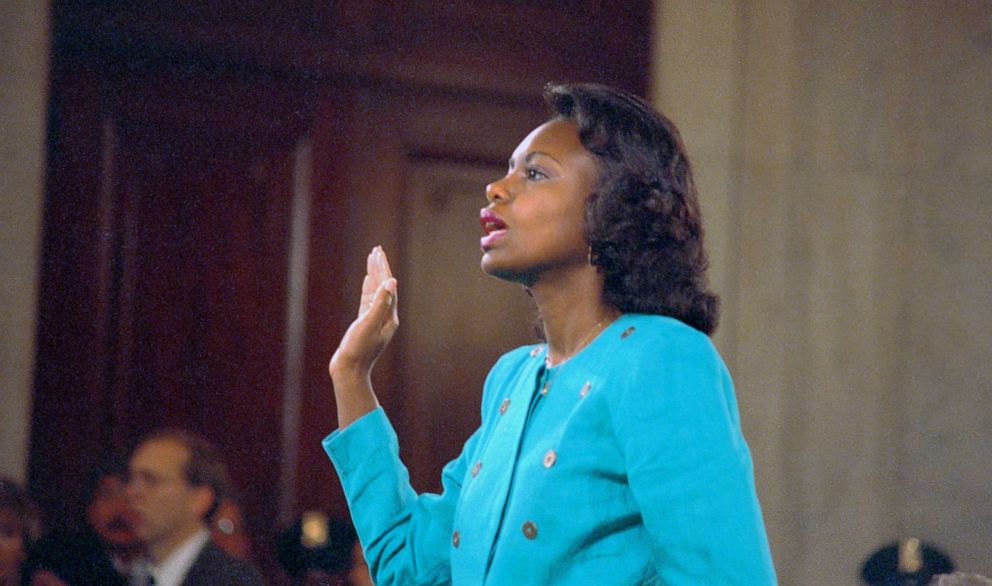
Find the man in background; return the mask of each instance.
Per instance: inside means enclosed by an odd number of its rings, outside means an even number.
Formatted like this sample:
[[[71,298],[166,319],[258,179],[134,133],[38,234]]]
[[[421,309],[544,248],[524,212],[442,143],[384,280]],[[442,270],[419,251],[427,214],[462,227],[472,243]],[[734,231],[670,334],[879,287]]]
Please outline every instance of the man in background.
[[[127,493],[135,514],[135,532],[146,548],[148,562],[142,583],[163,586],[260,585],[264,583],[258,571],[249,563],[232,557],[220,549],[211,539],[209,520],[228,491],[228,480],[226,468],[216,449],[203,438],[181,430],[167,430],[154,433],[141,442],[131,456]]]

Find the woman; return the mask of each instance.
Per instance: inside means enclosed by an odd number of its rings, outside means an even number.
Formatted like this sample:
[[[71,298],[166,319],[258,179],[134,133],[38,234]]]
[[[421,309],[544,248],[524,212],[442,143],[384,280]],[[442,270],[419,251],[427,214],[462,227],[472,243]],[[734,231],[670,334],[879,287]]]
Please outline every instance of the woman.
[[[26,493],[12,480],[0,477],[0,586],[18,586],[23,583],[27,583],[23,570],[28,551],[40,533],[40,519],[37,509]]]
[[[376,400],[370,381],[372,367],[398,326],[397,283],[379,246],[370,253],[358,316],[342,340],[330,363],[340,426],[323,443],[342,481],[376,584],[770,584],[775,579],[754,486],[750,456],[740,430],[731,377],[707,336],[717,323],[717,300],[704,288],[705,259],[700,216],[688,161],[675,127],[638,98],[598,85],[551,87],[546,94],[554,116],[527,136],[512,155],[507,175],[486,188],[489,205],[482,210],[482,268],[488,274],[524,285],[537,305],[546,342],[509,352],[494,365],[485,384],[481,425],[443,472],[443,494],[414,494],[399,458],[395,434]]]
[[[82,501],[85,505],[77,531],[50,533],[36,544],[27,562],[33,586],[55,586],[97,584],[104,586],[126,586],[129,582],[129,571],[141,564],[144,549],[134,532],[132,511],[125,494],[127,479],[127,465],[124,459],[115,455],[109,455],[96,464],[83,488]]]

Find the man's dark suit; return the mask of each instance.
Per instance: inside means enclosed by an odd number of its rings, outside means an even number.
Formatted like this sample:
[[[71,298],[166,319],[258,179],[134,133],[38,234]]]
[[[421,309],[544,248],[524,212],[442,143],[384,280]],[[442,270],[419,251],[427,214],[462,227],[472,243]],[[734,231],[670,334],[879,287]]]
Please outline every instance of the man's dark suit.
[[[128,586],[127,578],[117,572],[104,546],[94,531],[87,529],[78,533],[67,535],[50,535],[37,542],[29,554],[26,564],[25,575],[30,576],[35,572],[45,570],[51,572],[70,586]]]
[[[258,571],[249,563],[232,557],[224,552],[213,541],[208,541],[190,568],[182,584],[188,586],[264,586],[264,582]]]

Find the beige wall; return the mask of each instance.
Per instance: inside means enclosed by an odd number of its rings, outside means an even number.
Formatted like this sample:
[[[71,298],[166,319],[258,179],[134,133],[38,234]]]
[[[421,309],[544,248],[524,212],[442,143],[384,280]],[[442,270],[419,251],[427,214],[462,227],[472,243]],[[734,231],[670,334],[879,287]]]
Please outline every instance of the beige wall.
[[[679,124],[696,164],[713,262],[713,285],[724,297],[724,319],[717,340],[735,375],[776,563],[783,584],[860,584],[857,574],[863,556],[884,543],[908,535],[941,544],[965,570],[992,575],[992,482],[988,481],[992,452],[992,261],[992,3],[983,0],[915,2],[763,0],[658,1],[654,101]]]
[[[43,184],[45,119],[48,71],[48,1],[7,0],[0,14],[0,283],[0,430],[0,475],[9,476],[21,481],[25,480],[30,402]]]

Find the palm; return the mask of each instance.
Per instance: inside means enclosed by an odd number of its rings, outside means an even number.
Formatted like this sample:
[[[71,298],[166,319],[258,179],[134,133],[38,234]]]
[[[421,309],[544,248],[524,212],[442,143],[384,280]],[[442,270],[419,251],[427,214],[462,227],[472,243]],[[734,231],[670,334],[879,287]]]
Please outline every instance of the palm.
[[[368,255],[366,275],[364,279],[356,320],[350,326],[334,354],[329,367],[332,377],[335,370],[344,368],[355,369],[364,372],[370,372],[376,361],[390,341],[398,325],[396,281],[393,277],[385,254],[379,246]]]

